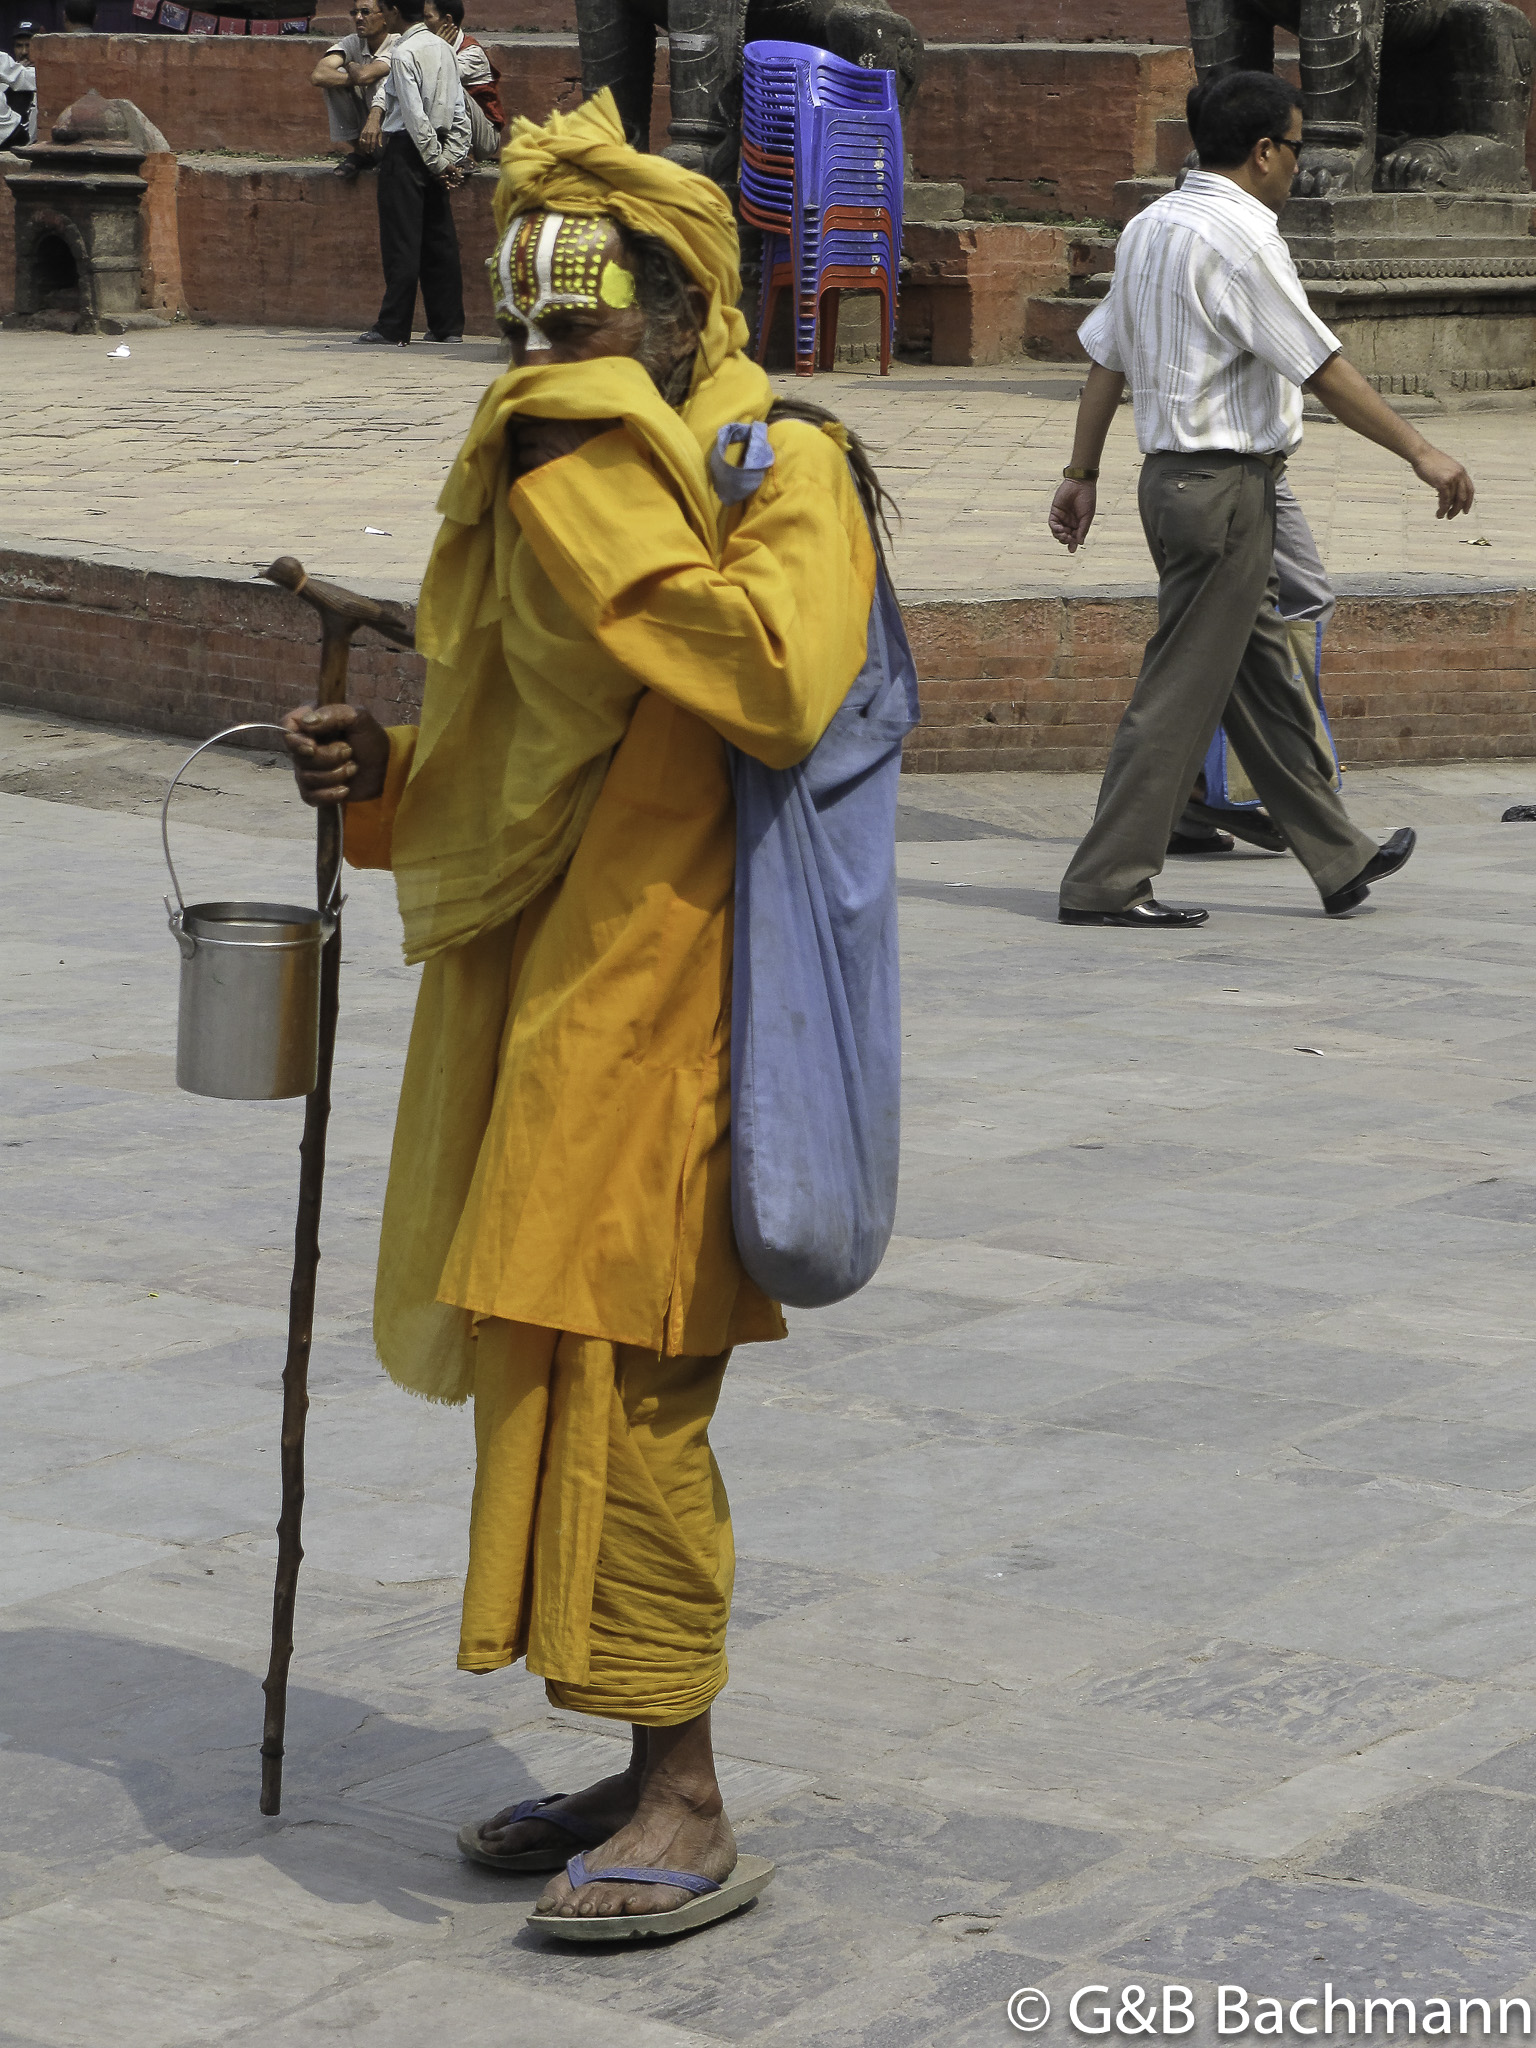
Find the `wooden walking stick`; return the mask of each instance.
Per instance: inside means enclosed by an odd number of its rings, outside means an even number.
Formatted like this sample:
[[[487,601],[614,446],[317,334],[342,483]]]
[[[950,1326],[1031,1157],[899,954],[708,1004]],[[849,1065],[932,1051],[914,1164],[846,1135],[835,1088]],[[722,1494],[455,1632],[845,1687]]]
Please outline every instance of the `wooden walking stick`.
[[[339,1007],[340,913],[321,957],[319,1052],[316,1086],[306,1101],[283,1393],[281,1440],[281,1500],[269,1670],[263,1684],[266,1702],[263,1728],[260,1811],[268,1816],[280,1812],[288,1672],[291,1657],[298,1571],[302,1559],[301,1522],[304,1497],[304,1446],[308,1399],[307,1379],[319,1256],[319,1230],[332,1071]],[[344,703],[351,638],[365,624],[401,646],[414,645],[414,626],[404,613],[331,584],[308,578],[296,558],[281,557],[262,574],[306,600],[320,614],[322,637],[318,705]],[[317,808],[317,899],[322,908],[332,900],[339,881],[342,853],[341,805],[325,804]]]

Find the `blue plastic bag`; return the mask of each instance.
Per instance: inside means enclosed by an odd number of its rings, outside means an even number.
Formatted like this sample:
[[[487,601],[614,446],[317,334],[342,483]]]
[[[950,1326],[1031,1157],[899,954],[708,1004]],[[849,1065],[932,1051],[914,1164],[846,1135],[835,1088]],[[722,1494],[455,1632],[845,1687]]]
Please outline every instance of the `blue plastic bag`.
[[[882,564],[869,620],[867,660],[824,736],[804,762],[778,771],[730,748],[737,817],[731,1074],[733,1215],[738,1250],[750,1277],[771,1297],[798,1308],[830,1304],[862,1288],[878,1267],[893,1229],[899,1164],[900,1024],[894,831],[902,741],[919,720],[917,677],[895,595]],[[746,448],[741,470],[711,463],[736,482],[720,492],[740,498],[755,455],[756,483],[773,458],[765,437]],[[745,430],[727,428],[722,435],[745,440]]]

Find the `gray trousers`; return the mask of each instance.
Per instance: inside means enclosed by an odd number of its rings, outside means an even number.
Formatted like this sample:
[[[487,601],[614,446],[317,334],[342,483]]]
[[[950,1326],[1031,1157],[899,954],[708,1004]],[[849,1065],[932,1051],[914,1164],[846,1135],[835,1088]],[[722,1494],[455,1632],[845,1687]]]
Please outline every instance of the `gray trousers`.
[[[1194,455],[1154,453],[1144,459],[1138,493],[1142,523],[1159,576],[1159,625],[1148,644],[1137,683],[1112,745],[1093,822],[1062,879],[1062,907],[1109,913],[1150,897],[1171,835],[1218,725],[1223,724],[1259,795],[1323,896],[1352,880],[1377,851],[1376,843],[1352,824],[1331,783],[1333,763],[1320,755],[1310,710],[1298,691],[1284,622],[1277,615],[1275,468],[1264,458],[1223,451]]]

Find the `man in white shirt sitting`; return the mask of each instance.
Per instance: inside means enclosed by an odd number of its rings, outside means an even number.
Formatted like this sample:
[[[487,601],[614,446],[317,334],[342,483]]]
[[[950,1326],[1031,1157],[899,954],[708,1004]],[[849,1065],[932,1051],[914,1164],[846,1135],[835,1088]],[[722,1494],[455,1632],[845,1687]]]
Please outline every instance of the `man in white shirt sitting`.
[[[363,140],[363,131],[376,94],[388,75],[389,57],[399,38],[389,32],[376,0],[354,0],[350,10],[354,31],[330,45],[312,75],[312,84],[324,90],[332,141],[347,146],[335,173],[348,182],[354,182],[362,170],[371,167],[372,151]]]
[[[464,0],[425,0],[423,21],[453,51],[466,97],[473,158],[482,161],[495,160],[500,154],[505,118],[497,87],[500,75],[477,39],[463,31]]]
[[[31,23],[23,23],[14,40],[15,57],[0,49],[0,151],[23,147],[35,139],[36,113],[36,72],[30,61]]]
[[[387,28],[398,35],[385,84],[378,200],[381,255],[386,287],[376,324],[358,340],[377,345],[409,345],[418,286],[424,303],[428,341],[462,340],[464,319],[461,264],[449,193],[463,181],[463,166],[471,148],[465,97],[453,53],[422,21],[423,0],[386,0],[382,10]]]
[[[1099,459],[1128,375],[1143,463],[1138,495],[1142,522],[1159,575],[1159,624],[1110,752],[1094,820],[1062,879],[1059,916],[1062,923],[1175,929],[1204,923],[1207,912],[1157,904],[1151,886],[1217,725],[1223,724],[1269,814],[1312,877],[1328,915],[1344,915],[1364,902],[1372,882],[1398,870],[1411,855],[1416,835],[1404,827],[1380,847],[1351,823],[1320,756],[1274,600],[1275,480],[1301,439],[1303,387],[1348,427],[1402,457],[1438,495],[1438,517],[1455,517],[1473,504],[1470,475],[1389,408],[1343,357],[1338,340],[1310,310],[1277,223],[1295,174],[1302,137],[1301,94],[1271,73],[1236,72],[1194,90],[1188,117],[1202,168],[1131,221],[1120,240],[1112,289],[1078,333],[1092,364],[1081,398],[1073,454],[1049,513],[1052,535],[1075,552],[1094,520]]]

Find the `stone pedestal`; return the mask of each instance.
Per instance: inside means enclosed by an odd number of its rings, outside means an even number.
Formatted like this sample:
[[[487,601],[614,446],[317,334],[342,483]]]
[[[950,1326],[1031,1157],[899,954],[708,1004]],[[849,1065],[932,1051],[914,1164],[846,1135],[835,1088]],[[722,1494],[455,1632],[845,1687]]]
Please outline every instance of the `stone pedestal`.
[[[1281,225],[1315,312],[1338,334],[1352,363],[1384,393],[1434,393],[1528,388],[1536,383],[1536,243],[1531,234],[1533,200],[1530,194],[1379,194],[1289,202]]]
[[[175,166],[159,133],[126,101],[105,101],[93,92],[70,108],[52,130],[52,140],[14,152],[17,167],[5,173],[15,211],[15,310],[4,325],[114,333],[171,319],[180,305],[180,283],[175,231]],[[147,217],[146,201],[163,181],[142,174],[152,161],[159,170],[169,165],[169,223]]]

